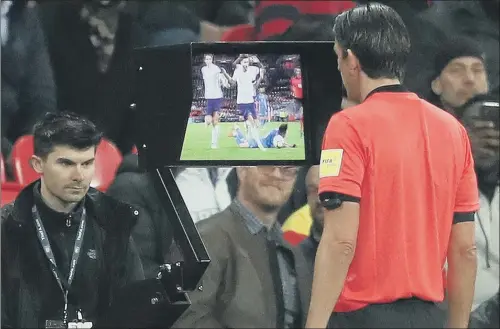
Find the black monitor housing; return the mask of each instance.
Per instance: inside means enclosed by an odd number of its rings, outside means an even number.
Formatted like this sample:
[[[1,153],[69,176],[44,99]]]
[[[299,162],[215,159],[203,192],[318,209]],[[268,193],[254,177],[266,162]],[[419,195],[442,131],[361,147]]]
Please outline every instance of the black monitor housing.
[[[201,167],[218,166],[279,165],[310,165],[319,163],[322,135],[331,115],[340,109],[342,94],[341,78],[337,68],[337,61],[332,42],[247,42],[243,43],[195,43],[170,46],[136,49],[135,54],[135,62],[137,77],[134,106],[137,114],[136,131],[136,145],[138,149],[140,166],[150,172],[160,201],[173,229],[176,241],[181,248],[185,260],[181,263],[164,265],[158,279],[163,281],[164,297],[151,296],[151,302],[161,300],[177,309],[165,323],[172,324],[189,305],[188,291],[201,288],[198,283],[210,262],[210,258],[176,184],[172,166],[197,166]],[[181,161],[180,157],[187,123],[191,109],[192,95],[192,57],[203,53],[222,54],[300,54],[303,82],[304,132],[306,155],[303,161]]]

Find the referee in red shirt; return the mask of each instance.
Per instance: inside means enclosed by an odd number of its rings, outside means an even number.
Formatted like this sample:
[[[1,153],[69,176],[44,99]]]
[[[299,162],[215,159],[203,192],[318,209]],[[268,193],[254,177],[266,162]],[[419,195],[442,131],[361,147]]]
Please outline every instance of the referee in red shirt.
[[[319,196],[325,208],[324,229],[316,257],[312,295],[306,328],[325,328],[330,318],[329,326],[343,328],[436,328],[444,326],[444,315],[436,303],[444,301],[443,272],[446,260],[448,265],[447,290],[448,312],[448,328],[467,328],[473,299],[476,268],[474,216],[479,207],[477,181],[467,133],[461,124],[449,114],[405,90],[401,85],[406,59],[410,51],[410,40],[405,26],[398,14],[389,7],[378,4],[368,4],[340,14],[335,21],[335,48],[338,64],[349,99],[361,104],[336,113],[331,119],[325,132],[321,154]]]

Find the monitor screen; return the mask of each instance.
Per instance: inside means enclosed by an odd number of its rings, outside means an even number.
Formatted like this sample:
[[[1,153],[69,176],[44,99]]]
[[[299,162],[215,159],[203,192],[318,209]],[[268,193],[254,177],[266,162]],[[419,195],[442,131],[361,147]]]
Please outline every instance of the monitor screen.
[[[301,58],[296,54],[245,54],[235,55],[206,53],[192,56],[192,103],[180,158],[181,161],[280,160],[305,160],[305,144],[304,146]]]

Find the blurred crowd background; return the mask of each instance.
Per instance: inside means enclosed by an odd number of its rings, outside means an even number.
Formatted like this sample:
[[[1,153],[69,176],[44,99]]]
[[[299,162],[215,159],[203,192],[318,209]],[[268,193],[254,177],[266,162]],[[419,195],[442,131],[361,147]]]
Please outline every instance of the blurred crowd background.
[[[163,241],[168,241],[168,225],[149,178],[138,167],[134,144],[135,108],[130,106],[133,86],[131,52],[134,47],[165,45],[196,41],[303,40],[332,40],[332,26],[336,15],[365,1],[96,1],[1,1],[2,82],[1,109],[2,193],[15,184],[25,185],[30,182],[21,179],[23,166],[16,163],[24,136],[30,135],[33,124],[47,112],[66,110],[88,117],[102,130],[111,151],[98,155],[106,160],[96,169],[106,174],[93,186],[142,209],[136,234],[136,241],[142,256],[155,253],[157,239],[145,227],[159,225]],[[454,115],[465,124],[469,106],[478,102],[499,102],[499,0],[478,1],[379,0],[395,9],[405,21],[412,39],[412,53],[408,62],[404,84],[408,89]],[[482,205],[492,229],[488,232],[478,228],[477,240],[488,242],[484,251],[478,243],[479,266],[476,292],[475,309],[496,297],[496,313],[498,317],[499,260],[498,239],[499,204],[498,191],[498,144],[488,141],[481,129],[472,123],[468,126],[475,155],[488,179],[480,179],[480,189],[486,201]],[[176,172],[176,180],[193,219],[198,222],[227,208],[239,187],[234,168],[178,168]],[[279,219],[287,241],[296,245],[310,239],[316,240],[314,204],[307,196],[312,193],[305,181],[308,168],[299,168],[293,192],[280,209]],[[471,118],[472,122],[483,114],[490,116],[480,120],[497,121],[494,129],[498,130],[498,104],[494,112],[480,111]],[[194,110],[202,111],[201,89],[195,93]],[[3,205],[15,198],[15,194],[1,193]],[[159,252],[175,258],[167,242]],[[230,59],[218,58],[219,63],[229,64]],[[342,107],[354,105],[346,98]],[[280,92],[272,90],[273,96],[279,100]],[[483,260],[489,264],[483,268]]]

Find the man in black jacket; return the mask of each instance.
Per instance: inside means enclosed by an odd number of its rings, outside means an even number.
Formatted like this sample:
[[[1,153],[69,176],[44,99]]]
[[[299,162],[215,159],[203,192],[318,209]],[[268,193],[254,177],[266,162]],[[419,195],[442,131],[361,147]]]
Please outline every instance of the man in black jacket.
[[[3,328],[63,327],[81,315],[86,320],[94,323],[105,316],[114,296],[120,288],[133,281],[142,280],[144,276],[141,263],[130,236],[138,215],[138,211],[89,187],[95,171],[94,160],[96,147],[101,139],[101,135],[90,121],[68,113],[54,114],[50,113],[34,127],[34,153],[31,166],[41,175],[41,179],[27,186],[13,203],[2,208],[1,253],[2,284],[1,289],[2,302],[1,319]]]

